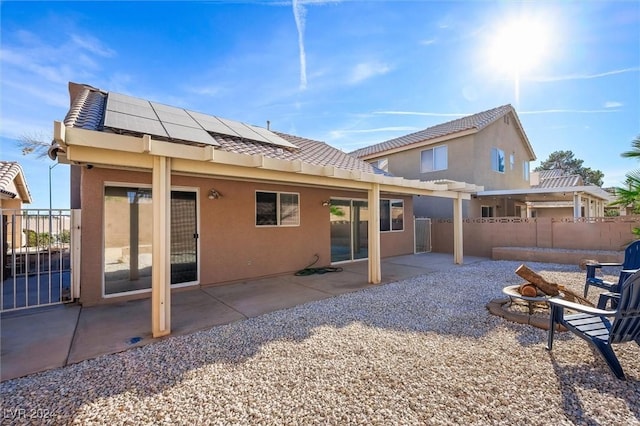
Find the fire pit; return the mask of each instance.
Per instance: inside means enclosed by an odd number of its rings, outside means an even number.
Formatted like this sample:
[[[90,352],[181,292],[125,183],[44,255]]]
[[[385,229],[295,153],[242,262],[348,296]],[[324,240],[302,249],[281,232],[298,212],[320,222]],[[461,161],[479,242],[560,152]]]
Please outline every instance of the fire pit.
[[[548,330],[549,318],[548,300],[555,297],[561,298],[586,305],[593,306],[591,302],[560,285],[548,281],[525,265],[520,265],[515,271],[517,275],[527,281],[520,285],[512,285],[504,287],[502,291],[509,298],[492,300],[487,305],[487,309],[493,314],[517,323],[526,324]],[[526,311],[519,307],[523,304],[527,307]]]
[[[521,285],[513,285],[506,287],[502,290],[504,294],[508,296],[511,303],[516,299],[522,300],[527,302],[529,307],[529,314],[533,315],[534,311],[535,303],[544,303],[546,304],[549,299],[553,297],[557,297],[564,298],[564,293],[560,292],[557,296],[553,296],[545,294],[541,292],[539,296],[526,296],[520,293],[519,289],[521,288]]]

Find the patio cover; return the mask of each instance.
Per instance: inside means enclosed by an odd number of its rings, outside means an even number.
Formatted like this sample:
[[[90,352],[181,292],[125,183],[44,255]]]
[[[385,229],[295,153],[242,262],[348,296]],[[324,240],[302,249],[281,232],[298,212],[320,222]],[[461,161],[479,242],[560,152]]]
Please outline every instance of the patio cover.
[[[155,263],[152,274],[152,327],[154,337],[170,334],[170,239],[170,204],[171,176],[176,174],[285,183],[289,184],[353,190],[367,192],[369,206],[379,206],[380,194],[422,195],[454,199],[454,262],[459,265],[463,262],[462,217],[462,200],[467,200],[482,188],[472,184],[453,181],[427,182],[366,172],[355,168],[348,169],[329,164],[323,165],[300,159],[282,159],[262,154],[244,154],[221,149],[217,146],[179,143],[154,139],[149,134],[133,135],[112,133],[96,129],[90,130],[56,121],[54,125],[54,140],[50,149],[50,156],[64,163],[152,171],[153,211],[153,258]],[[381,283],[379,207],[371,209],[371,219],[369,223],[369,266],[368,281],[373,284]],[[77,91],[79,86],[71,82],[72,106],[70,114],[75,113],[73,91]],[[86,90],[97,90],[86,85]]]

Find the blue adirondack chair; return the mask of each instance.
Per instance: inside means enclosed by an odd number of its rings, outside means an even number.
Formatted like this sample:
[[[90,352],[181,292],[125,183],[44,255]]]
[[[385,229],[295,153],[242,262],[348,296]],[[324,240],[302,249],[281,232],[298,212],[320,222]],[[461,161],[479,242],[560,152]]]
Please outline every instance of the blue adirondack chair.
[[[585,265],[587,273],[584,290],[584,297],[587,297],[588,291],[590,286],[598,287],[614,293],[619,293],[620,285],[624,282],[627,277],[640,268],[640,239],[630,244],[625,250],[624,263],[593,263]],[[610,282],[596,276],[596,270],[606,266],[620,266],[621,270],[617,282]]]
[[[617,308],[613,310],[598,309],[557,298],[550,298],[551,310],[548,337],[547,349],[552,350],[554,332],[557,324],[562,325],[597,349],[613,373],[620,379],[625,380],[624,373],[611,345],[621,343],[634,341],[640,346],[640,271],[637,271],[627,278],[621,286]],[[579,313],[564,315],[565,307]]]

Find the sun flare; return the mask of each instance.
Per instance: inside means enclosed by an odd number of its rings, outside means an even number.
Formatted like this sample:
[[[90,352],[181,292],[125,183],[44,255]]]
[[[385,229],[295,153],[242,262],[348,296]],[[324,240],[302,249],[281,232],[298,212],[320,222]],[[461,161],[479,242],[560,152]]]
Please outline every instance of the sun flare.
[[[490,49],[490,59],[493,65],[496,69],[511,73],[517,72],[521,73],[533,69],[541,63],[549,47],[548,42],[549,30],[544,23],[536,21],[524,19],[518,19],[508,23],[498,30],[493,39]]]
[[[499,26],[489,41],[488,46],[488,64],[493,71],[514,80],[516,101],[519,97],[519,83],[522,76],[542,66],[551,48],[551,30],[547,22],[529,17],[523,17],[510,20]]]

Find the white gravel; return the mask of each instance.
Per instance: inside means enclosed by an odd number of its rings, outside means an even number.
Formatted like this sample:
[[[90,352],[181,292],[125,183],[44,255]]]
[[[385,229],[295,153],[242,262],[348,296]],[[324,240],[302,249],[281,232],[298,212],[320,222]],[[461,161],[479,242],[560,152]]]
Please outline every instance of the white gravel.
[[[314,424],[403,424],[535,424],[640,425],[640,347],[632,342],[614,348],[627,376],[627,381],[617,380],[583,340],[567,333],[557,334],[553,352],[545,351],[546,332],[530,326],[512,323],[488,313],[484,305],[492,299],[502,297],[501,287],[522,282],[513,272],[521,262],[487,261],[339,296],[188,335],[171,338],[128,351],[2,383],[0,389],[5,424],[23,423],[136,425],[145,424],[285,424],[289,425]],[[581,292],[584,274],[577,266],[535,263],[527,264],[546,278]]]

